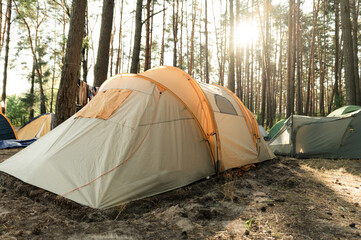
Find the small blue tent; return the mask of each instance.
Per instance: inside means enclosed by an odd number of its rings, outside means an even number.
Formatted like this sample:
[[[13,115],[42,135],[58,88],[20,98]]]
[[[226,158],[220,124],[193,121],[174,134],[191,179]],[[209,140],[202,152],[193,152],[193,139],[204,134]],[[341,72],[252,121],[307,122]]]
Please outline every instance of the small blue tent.
[[[17,138],[16,134],[12,125],[5,115],[1,113],[0,114],[0,140],[14,139],[18,139]]]

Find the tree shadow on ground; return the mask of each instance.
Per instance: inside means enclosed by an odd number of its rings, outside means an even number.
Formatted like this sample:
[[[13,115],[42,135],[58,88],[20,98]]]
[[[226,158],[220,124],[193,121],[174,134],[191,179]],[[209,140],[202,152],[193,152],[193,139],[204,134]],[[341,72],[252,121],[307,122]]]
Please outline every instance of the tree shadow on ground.
[[[270,228],[273,237],[284,238],[291,235],[294,239],[359,239],[361,235],[361,210],[360,205],[345,200],[339,193],[334,191],[328,186],[313,172],[308,171],[301,166],[303,161],[295,160],[289,160],[285,159],[270,161],[263,164],[251,174],[255,176],[259,185],[268,190],[268,194],[271,204],[264,203],[264,214],[258,214],[254,219],[259,219],[260,225],[265,224]],[[338,169],[338,165],[331,168],[332,164],[325,164],[331,169]],[[322,167],[319,161],[317,166]],[[360,191],[355,188],[354,191]],[[324,160],[327,162],[332,160]]]
[[[351,174],[358,176],[361,176],[361,160],[359,159],[353,159],[355,160],[347,159],[332,159],[334,160],[326,159],[308,159],[306,160],[301,160],[301,162],[315,169],[322,170],[322,169],[331,170],[337,170],[342,169],[346,171]]]

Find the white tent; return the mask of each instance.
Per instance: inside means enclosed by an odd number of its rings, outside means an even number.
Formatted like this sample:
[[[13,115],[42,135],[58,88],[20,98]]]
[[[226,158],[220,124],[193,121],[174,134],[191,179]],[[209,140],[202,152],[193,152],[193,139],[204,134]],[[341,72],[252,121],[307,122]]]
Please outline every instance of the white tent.
[[[161,193],[183,186],[220,171],[273,158],[273,154],[259,135],[258,127],[254,117],[232,93],[221,87],[198,84],[186,73],[174,67],[159,67],[140,74],[122,74],[111,78],[102,85],[97,96],[76,114],[32,145],[0,164],[0,170],[12,175],[24,181],[93,208],[106,208],[130,201]]]
[[[266,137],[267,137],[268,133],[267,132],[262,125],[258,125],[259,127],[260,134],[263,138]]]

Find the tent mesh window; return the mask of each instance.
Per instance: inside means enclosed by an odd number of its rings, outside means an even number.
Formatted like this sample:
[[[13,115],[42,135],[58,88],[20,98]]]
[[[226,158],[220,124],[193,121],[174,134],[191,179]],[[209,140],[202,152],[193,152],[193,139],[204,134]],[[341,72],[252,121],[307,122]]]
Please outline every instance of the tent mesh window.
[[[234,107],[230,101],[224,97],[219,95],[214,95],[215,97],[215,101],[217,106],[221,113],[235,115],[237,115],[237,113]]]

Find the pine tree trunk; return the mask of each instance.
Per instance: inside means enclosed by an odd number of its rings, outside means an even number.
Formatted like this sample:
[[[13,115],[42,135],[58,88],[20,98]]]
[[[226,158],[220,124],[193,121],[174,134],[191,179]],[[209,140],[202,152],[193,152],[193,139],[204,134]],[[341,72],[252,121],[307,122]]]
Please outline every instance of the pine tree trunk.
[[[236,95],[243,101],[242,81],[242,76],[241,78],[242,70],[242,64],[241,47],[238,43],[236,46],[236,57],[235,55],[236,61],[236,82],[237,86],[236,91]],[[236,23],[237,29],[239,29],[240,19],[240,0],[236,0]]]
[[[118,44],[117,58],[116,63],[116,71],[115,69],[116,74],[119,74],[122,70],[121,66],[123,61],[122,62],[123,49],[122,38],[123,40],[122,33],[123,27],[122,23],[123,17],[123,8],[124,0],[121,0],[120,18],[119,27]]]
[[[177,51],[178,33],[178,23],[179,15],[178,17],[179,5],[179,0],[173,0],[173,13],[172,17],[173,37],[173,66],[176,67],[177,65]]]
[[[311,111],[312,113],[312,95],[311,91],[312,91],[311,87],[312,83],[314,80],[314,53],[316,33],[317,20],[319,7],[319,1],[321,0],[317,0],[317,6],[314,0],[313,5],[314,3],[313,10],[313,21],[312,36],[310,49],[309,68],[307,86],[307,96],[305,110],[305,114],[308,115]]]
[[[199,28],[199,66],[198,68],[200,77],[200,81],[202,82],[204,81],[203,68],[203,56],[202,41],[202,22],[202,4],[201,5],[199,9]]]
[[[30,95],[31,99],[30,104],[29,102],[30,108],[29,119],[28,119],[29,121],[33,119],[34,117],[34,103],[35,97],[34,93],[35,85],[35,74],[36,62],[34,58],[33,59],[32,70],[30,79],[31,79]]]
[[[151,14],[152,18],[151,16],[150,32],[150,41],[149,58],[149,68],[152,68],[152,53],[153,37],[153,30],[154,16],[153,18],[154,12],[154,7],[155,1],[152,1]]]
[[[162,37],[161,49],[160,58],[160,66],[164,65],[164,60],[165,44],[165,24],[166,26],[165,21],[166,14],[165,5],[166,1],[163,1],[163,10],[164,8],[163,15],[163,20]]]
[[[208,85],[209,81],[209,67],[208,50],[208,15],[207,4],[207,0],[205,0],[205,81]]]
[[[112,76],[113,76],[113,67],[114,51],[114,38],[116,30],[115,24],[112,33],[111,31],[110,44],[110,48],[109,53],[110,57],[109,68],[109,75]],[[114,22],[114,19],[113,20]]]
[[[109,61],[109,53],[111,37],[112,29],[113,18],[114,6],[114,0],[103,0],[102,18],[101,23],[99,42],[98,47],[97,58],[96,63],[94,69],[94,86],[99,87],[107,78],[108,69]]]
[[[352,37],[351,33],[352,29],[350,18],[350,7],[349,0],[340,0],[341,5],[341,19],[342,33],[343,43],[344,65],[345,76],[346,96],[346,105],[357,105],[356,98],[356,93],[355,74],[354,70],[353,45]]]
[[[78,73],[80,65],[81,57],[81,50],[83,34],[83,30],[85,25],[85,12],[87,1],[73,1],[72,8],[72,12],[70,20],[68,38],[66,51],[59,89],[57,97],[56,114],[56,125],[60,124],[70,117],[75,113],[75,105],[77,89],[77,85]]]
[[[280,42],[279,59],[278,68],[279,74],[278,72],[279,78],[279,83],[280,87],[279,92],[279,109],[278,111],[280,115],[280,118],[282,118],[282,109],[283,85],[283,56],[283,43],[282,30],[282,26],[280,23],[280,27],[279,31],[280,35],[279,36]]]
[[[151,18],[150,20],[151,4],[152,0],[147,0],[146,9],[147,10],[146,17],[146,27],[145,25],[146,35],[145,52],[145,58],[144,71],[150,69],[150,62],[151,58],[150,53],[151,46],[150,45],[150,24]]]
[[[196,19],[197,1],[195,0],[192,3],[192,26],[191,30],[190,47],[190,58],[188,62],[188,73],[191,77],[193,73],[194,59],[194,41],[195,27]]]
[[[227,57],[227,43],[228,35],[227,28],[228,10],[228,1],[226,1],[226,5],[225,9],[226,9],[224,16],[223,27],[223,32],[224,34],[222,38],[221,48],[222,50],[222,54],[221,62],[222,70],[220,74],[220,84],[223,86],[225,86],[224,79],[225,81],[225,68]]]
[[[137,0],[136,7],[135,24],[134,41],[131,66],[130,72],[133,73],[137,73],[138,71],[139,60],[141,44],[142,24],[142,4],[143,0]]]
[[[267,92],[267,127],[272,127],[273,123],[273,119],[272,118],[273,114],[272,109],[273,111],[273,101],[271,92],[273,92],[273,86],[271,83],[271,72],[270,53],[271,48],[270,45],[271,34],[270,36],[271,28],[270,30],[271,17],[270,12],[271,14],[271,2],[268,0],[266,2],[266,15],[265,13],[266,21],[266,39],[265,44],[266,42],[265,55],[266,70]]]
[[[233,4],[233,0],[229,0],[230,8],[230,33],[229,40],[230,38],[229,45],[229,70],[228,85],[228,89],[232,91],[233,92],[235,92],[235,78],[234,65],[235,61],[234,54],[234,17]]]
[[[287,57],[287,103],[286,116],[288,117],[292,114],[294,113],[294,8],[295,2],[294,0],[290,0],[289,2],[290,8],[289,6],[288,28],[288,36]]]
[[[330,113],[334,104],[336,107],[336,101],[338,101],[339,97],[338,85],[339,79],[339,31],[339,0],[335,0],[334,2],[335,8],[335,57],[334,74],[335,82],[333,86],[333,89],[330,102],[328,109],[328,113]]]
[[[56,70],[57,55],[55,53],[54,56],[53,66],[52,73],[53,71],[52,76],[51,91],[50,108],[50,113],[54,112],[53,111],[54,97],[55,78]],[[55,41],[55,47],[56,45],[56,39]]]
[[[6,97],[7,77],[8,64],[9,54],[10,35],[11,25],[11,12],[12,12],[11,8],[12,4],[12,0],[8,0],[7,3],[6,19],[7,25],[6,33],[7,37],[6,38],[5,53],[4,66],[3,77],[2,100],[2,104],[1,108],[3,114],[6,114]]]
[[[302,37],[302,29],[301,22],[300,5],[301,1],[297,0],[296,19],[297,20],[296,39],[295,39],[297,47],[296,53],[297,69],[297,113],[300,115],[304,114],[303,113],[303,109],[302,80],[302,72],[303,74],[302,67],[302,54],[303,50]]]
[[[87,82],[88,66],[88,50],[89,44],[83,44],[82,49],[82,70],[83,70],[82,74],[83,78],[82,80],[85,82]],[[86,8],[85,18],[86,24],[85,22],[84,33],[83,39],[86,39],[88,34],[88,12]]]
[[[184,13],[185,15],[183,8],[183,1],[181,1],[181,7],[180,14],[181,12],[180,21],[180,29],[179,46],[178,63],[179,68],[183,69],[183,25]]]
[[[250,53],[251,55],[251,68],[250,66],[251,71],[250,75],[251,77],[251,81],[250,79],[251,84],[250,99],[250,106],[249,108],[252,113],[254,110],[254,98],[253,100],[254,96],[253,94],[254,82],[254,60],[253,49],[254,47],[253,42],[252,40]]]
[[[352,16],[353,22],[353,51],[354,65],[355,83],[356,97],[356,101],[357,105],[361,105],[361,97],[360,88],[359,77],[358,58],[358,17],[357,4],[355,0],[353,0],[351,1],[353,8]]]

